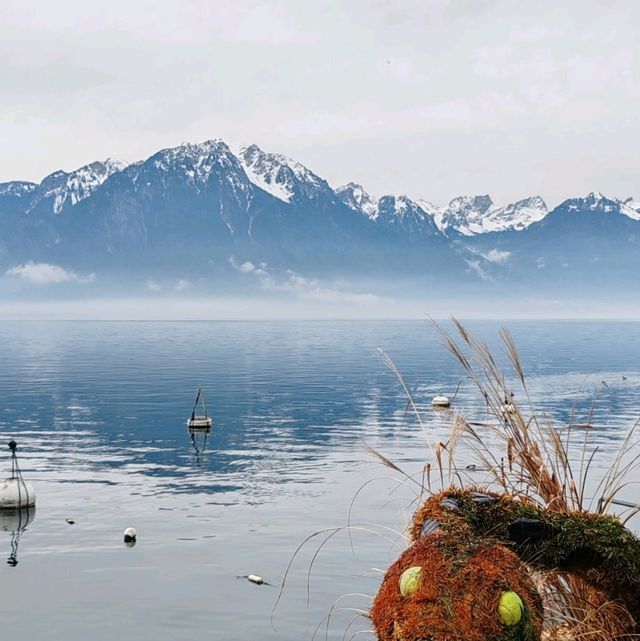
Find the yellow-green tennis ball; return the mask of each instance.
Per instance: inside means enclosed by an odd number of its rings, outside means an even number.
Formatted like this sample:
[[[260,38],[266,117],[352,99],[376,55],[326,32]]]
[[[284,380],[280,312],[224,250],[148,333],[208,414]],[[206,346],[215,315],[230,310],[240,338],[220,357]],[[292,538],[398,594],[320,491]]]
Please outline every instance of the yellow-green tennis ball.
[[[401,595],[405,597],[412,595],[417,591],[420,585],[422,570],[421,566],[413,566],[404,571],[401,576],[399,582],[399,587]]]
[[[524,605],[519,595],[515,592],[511,591],[507,591],[502,594],[499,603],[499,619],[500,623],[506,626],[513,626],[519,623],[522,618],[524,610]]]

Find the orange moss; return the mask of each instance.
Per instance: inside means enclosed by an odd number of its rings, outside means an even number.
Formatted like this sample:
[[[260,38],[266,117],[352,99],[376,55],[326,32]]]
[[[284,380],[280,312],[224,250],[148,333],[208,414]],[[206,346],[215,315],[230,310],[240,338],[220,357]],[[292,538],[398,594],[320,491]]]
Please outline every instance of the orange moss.
[[[551,610],[564,609],[570,623],[564,626],[577,636],[589,636],[595,641],[614,639],[637,632],[635,620],[639,616],[640,590],[634,589],[639,582],[638,541],[614,517],[542,508],[531,500],[474,488],[449,488],[427,499],[415,513],[410,529],[411,539],[416,542],[424,539],[423,527],[427,524],[426,532],[432,532],[437,522],[441,541],[450,541],[455,552],[457,541],[477,538],[497,544],[505,545],[516,552],[521,562],[530,563],[546,584],[557,582],[555,594],[564,594],[565,604],[559,604],[554,596]],[[539,540],[510,539],[509,525],[521,516],[536,521],[545,529]]]
[[[498,603],[503,592],[512,590],[518,593],[525,604],[526,611],[522,622],[518,626],[518,638],[522,641],[535,641],[540,638],[542,623],[541,603],[531,579],[517,556],[502,546],[484,542],[477,539],[453,542],[445,535],[435,534],[413,544],[388,570],[372,607],[371,616],[379,641],[420,641],[427,639],[442,641],[485,641],[511,639],[510,630],[501,625],[498,618]],[[421,583],[416,593],[408,597],[400,596],[399,580],[402,573],[411,566],[423,567]]]

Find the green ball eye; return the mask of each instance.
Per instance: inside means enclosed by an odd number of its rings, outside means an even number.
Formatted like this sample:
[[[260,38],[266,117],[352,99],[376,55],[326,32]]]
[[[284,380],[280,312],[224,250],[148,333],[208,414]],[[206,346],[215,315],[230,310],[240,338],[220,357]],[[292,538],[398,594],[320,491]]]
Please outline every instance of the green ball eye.
[[[401,595],[405,597],[412,595],[418,590],[421,581],[422,569],[420,566],[413,566],[403,572],[399,580],[399,587]]]
[[[507,626],[513,626],[519,623],[522,618],[524,610],[524,605],[519,595],[516,592],[510,591],[502,593],[499,603],[498,612],[500,624]]]

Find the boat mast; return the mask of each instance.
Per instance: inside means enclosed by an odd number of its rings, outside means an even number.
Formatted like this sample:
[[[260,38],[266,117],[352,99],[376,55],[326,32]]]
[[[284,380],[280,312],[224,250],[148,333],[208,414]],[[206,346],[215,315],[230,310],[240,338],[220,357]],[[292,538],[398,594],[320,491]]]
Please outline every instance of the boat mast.
[[[191,419],[194,420],[195,418],[195,412],[200,398],[202,393],[202,389],[200,385],[197,394],[192,412]]]
[[[208,417],[205,400],[204,393],[202,390],[202,388],[200,388],[200,393],[202,401],[203,408],[204,410],[204,414],[205,418],[209,418]]]

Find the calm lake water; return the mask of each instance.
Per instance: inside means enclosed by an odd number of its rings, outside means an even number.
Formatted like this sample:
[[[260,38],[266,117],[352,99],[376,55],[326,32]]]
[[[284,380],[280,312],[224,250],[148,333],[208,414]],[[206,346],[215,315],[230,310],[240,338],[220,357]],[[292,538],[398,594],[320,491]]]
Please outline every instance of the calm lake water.
[[[0,566],[0,612],[3,636],[38,641],[137,641],[264,640],[299,641],[313,638],[340,640],[369,627],[357,614],[368,608],[383,570],[404,546],[401,533],[411,515],[413,494],[365,451],[363,444],[372,445],[407,471],[415,474],[431,455],[421,430],[407,410],[403,389],[375,351],[382,347],[395,361],[424,410],[424,422],[434,441],[447,439],[449,415],[431,411],[427,403],[437,392],[452,395],[463,374],[424,322],[395,322],[0,323],[0,444],[17,439],[24,474],[38,494],[36,516],[16,542],[12,523],[0,518],[0,554],[7,558],[17,543],[17,566]],[[560,424],[567,422],[574,403],[576,422],[587,422],[594,392],[600,393],[590,437],[597,450],[595,477],[601,476],[624,434],[640,414],[640,323],[510,322],[509,327],[519,347],[535,402]],[[195,449],[184,426],[198,385],[203,383],[215,425],[204,450]],[[292,563],[276,610],[277,587],[255,585],[235,577],[255,573],[279,587],[297,546],[312,533],[346,524],[352,502],[353,537],[339,531],[314,555],[331,531],[312,537]],[[455,406],[472,417],[482,413],[482,403],[469,383],[462,384]],[[468,323],[469,327],[495,346],[500,323]],[[137,546],[126,548],[121,533],[130,525],[138,529]],[[9,475],[8,449],[0,453],[0,477]]]

